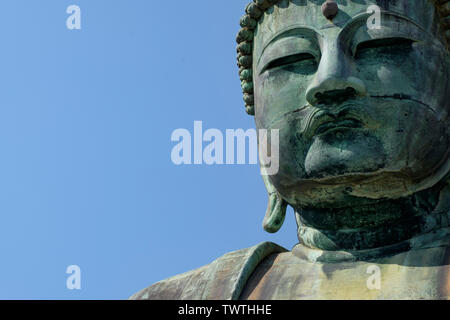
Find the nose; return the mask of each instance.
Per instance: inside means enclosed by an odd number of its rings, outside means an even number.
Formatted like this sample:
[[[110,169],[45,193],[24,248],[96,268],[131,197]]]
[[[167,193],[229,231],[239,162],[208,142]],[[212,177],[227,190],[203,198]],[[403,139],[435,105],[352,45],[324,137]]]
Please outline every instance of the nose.
[[[310,86],[306,89],[306,99],[311,105],[324,104],[340,103],[348,99],[358,96],[362,96],[366,94],[366,89],[363,81],[352,75],[353,72],[351,63],[351,59],[346,53],[337,40],[331,43],[324,42],[324,52],[314,79]]]

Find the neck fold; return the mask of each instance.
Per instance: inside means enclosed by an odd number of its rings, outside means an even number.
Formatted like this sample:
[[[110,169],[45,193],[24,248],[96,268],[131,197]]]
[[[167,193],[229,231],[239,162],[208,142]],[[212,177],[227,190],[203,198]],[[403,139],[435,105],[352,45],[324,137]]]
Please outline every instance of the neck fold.
[[[296,210],[296,218],[298,226],[298,237],[301,244],[309,248],[327,251],[361,251],[386,247],[401,243],[416,237],[450,226],[449,196],[450,192],[446,183],[440,183],[434,187],[408,197],[394,200],[381,200],[363,206],[334,209],[326,208],[300,208]]]

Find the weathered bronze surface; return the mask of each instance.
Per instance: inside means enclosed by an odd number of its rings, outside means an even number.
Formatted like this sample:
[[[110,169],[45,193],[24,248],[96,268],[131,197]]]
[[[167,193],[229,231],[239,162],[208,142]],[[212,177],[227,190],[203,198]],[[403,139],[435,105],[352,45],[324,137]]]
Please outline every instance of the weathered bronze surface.
[[[263,178],[269,194],[269,205],[263,225],[268,232],[276,232],[281,226],[288,205],[294,208],[298,227],[299,243],[290,253],[270,242],[228,254],[208,266],[158,283],[135,295],[135,299],[450,299],[450,190],[449,157],[450,57],[448,44],[450,40],[450,0],[339,0],[336,17],[323,13],[321,0],[255,0],[246,9],[237,38],[238,64],[247,113],[255,116],[257,129],[279,129],[280,168],[278,173]],[[368,287],[369,270],[380,270],[381,286],[375,289]],[[367,8],[376,4],[381,10],[379,27],[369,24],[372,14]]]

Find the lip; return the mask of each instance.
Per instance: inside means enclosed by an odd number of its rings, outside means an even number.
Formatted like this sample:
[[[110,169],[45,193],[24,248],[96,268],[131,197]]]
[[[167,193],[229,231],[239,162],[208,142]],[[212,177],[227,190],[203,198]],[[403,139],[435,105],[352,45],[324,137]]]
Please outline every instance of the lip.
[[[361,129],[367,127],[367,122],[361,108],[355,105],[347,105],[337,109],[331,110],[322,110],[313,116],[310,123],[309,130],[311,138],[318,135],[321,135],[331,130],[342,129]]]
[[[318,126],[314,133],[314,135],[318,135],[323,134],[333,129],[344,129],[361,128],[364,126],[362,122],[356,119],[350,118],[346,119],[340,119],[333,121],[328,121]]]

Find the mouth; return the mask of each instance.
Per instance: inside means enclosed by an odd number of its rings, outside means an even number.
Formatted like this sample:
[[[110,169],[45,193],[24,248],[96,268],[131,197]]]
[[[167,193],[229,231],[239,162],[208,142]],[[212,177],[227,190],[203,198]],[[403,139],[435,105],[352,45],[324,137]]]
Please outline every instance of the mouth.
[[[338,129],[348,129],[363,128],[363,125],[364,126],[362,122],[356,119],[349,118],[347,119],[341,119],[333,121],[328,121],[318,126],[314,133],[314,135],[320,135],[325,133],[331,130]]]
[[[362,115],[355,106],[347,106],[336,110],[328,111],[323,110],[317,113],[313,118],[310,124],[310,129],[311,137],[322,135],[331,131],[346,129],[361,129],[366,127],[366,124]]]

